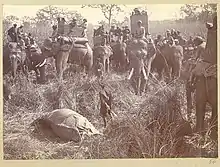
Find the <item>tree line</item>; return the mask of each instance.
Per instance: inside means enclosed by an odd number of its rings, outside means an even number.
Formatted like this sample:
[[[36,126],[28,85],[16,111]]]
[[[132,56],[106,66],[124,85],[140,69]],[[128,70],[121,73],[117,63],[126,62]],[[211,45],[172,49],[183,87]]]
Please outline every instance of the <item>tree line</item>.
[[[35,17],[31,17],[25,16],[20,19],[14,15],[5,16],[3,20],[3,28],[5,32],[14,22],[20,21],[24,25],[24,29],[34,34],[38,34],[37,36],[43,37],[47,36],[52,31],[51,26],[56,23],[56,18],[62,14],[67,20],[71,20],[75,16],[80,23],[82,21],[83,17],[79,12],[66,9],[50,5],[38,10]],[[185,4],[180,8],[181,18],[176,20],[176,22],[186,21],[187,22],[192,22],[197,21],[202,22],[211,21],[213,16],[217,11],[217,4],[204,4],[200,5],[194,4]],[[115,24],[117,26],[121,26],[124,24],[128,25],[130,24],[129,20],[129,16],[125,16],[123,21],[117,21],[116,16],[120,13],[124,12],[123,8],[127,5],[105,4],[99,4],[97,5],[82,5],[81,8],[95,8],[100,10],[104,16],[105,20],[101,20],[97,23],[102,24],[107,28],[109,28],[111,24]],[[93,25],[90,24],[88,29],[93,29]],[[146,9],[143,4],[143,7],[138,8],[141,10]]]

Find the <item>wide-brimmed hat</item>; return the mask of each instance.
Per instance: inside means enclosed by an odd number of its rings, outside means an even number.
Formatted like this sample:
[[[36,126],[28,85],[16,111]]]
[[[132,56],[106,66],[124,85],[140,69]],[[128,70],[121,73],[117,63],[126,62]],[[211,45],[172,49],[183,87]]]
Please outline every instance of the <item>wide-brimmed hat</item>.
[[[197,43],[201,43],[205,41],[204,40],[201,36],[196,36],[193,41],[193,42]]]

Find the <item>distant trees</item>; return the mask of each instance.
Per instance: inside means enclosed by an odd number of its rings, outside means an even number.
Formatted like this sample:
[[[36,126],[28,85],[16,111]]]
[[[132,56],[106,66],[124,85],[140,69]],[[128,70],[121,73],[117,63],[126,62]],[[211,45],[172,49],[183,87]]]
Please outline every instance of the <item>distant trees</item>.
[[[194,4],[187,4],[181,7],[180,10],[182,16],[184,20],[191,21],[198,21],[202,22],[211,21],[213,16],[217,11],[217,4],[209,3],[200,5]]]
[[[113,18],[114,20],[116,16],[121,12],[123,12],[122,8],[119,5],[115,4],[99,4],[97,5],[82,5],[82,8],[88,7],[92,8],[96,8],[100,9],[104,16],[107,20],[108,22],[108,26],[110,27],[112,20]]]
[[[25,16],[20,19],[15,16],[12,15],[4,17],[3,20],[4,40],[5,38],[6,32],[13,23],[19,23],[25,26],[24,27],[25,32],[29,32],[33,34],[37,39],[37,37],[40,38],[35,40],[40,41],[41,41],[50,35],[52,31],[52,25],[57,23],[57,17],[59,17],[63,15],[67,21],[73,19],[71,18],[76,17],[79,22],[83,22],[82,21],[83,18],[81,14],[76,11],[70,11],[70,10],[57,7],[50,5],[38,10],[36,14],[36,17],[31,17]]]

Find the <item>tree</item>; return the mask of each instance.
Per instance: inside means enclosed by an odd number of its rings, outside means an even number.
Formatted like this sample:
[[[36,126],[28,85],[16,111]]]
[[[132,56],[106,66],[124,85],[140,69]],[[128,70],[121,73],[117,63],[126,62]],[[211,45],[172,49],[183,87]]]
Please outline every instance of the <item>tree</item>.
[[[37,15],[36,17],[36,21],[39,22],[43,22],[48,21],[52,24],[56,23],[57,21],[57,17],[60,17],[61,15],[65,17],[66,21],[70,20],[74,17],[76,17],[78,21],[81,21],[83,17],[82,16],[81,14],[76,11],[70,11],[67,9],[65,9],[57,7],[50,5],[44,8],[39,10],[36,15]]]
[[[203,22],[210,21],[211,18],[212,20],[212,15],[217,12],[217,4],[207,4],[199,5],[191,4],[187,4],[183,6],[180,9],[182,16],[185,20],[191,21],[195,21],[197,20]]]
[[[82,5],[82,8],[87,7],[96,8],[100,9],[104,16],[107,19],[108,23],[109,28],[111,26],[111,22],[113,18],[114,20],[116,16],[117,15],[121,12],[123,12],[122,8],[118,5],[114,4],[100,4],[96,5]]]
[[[10,27],[13,23],[15,23],[19,21],[19,18],[13,15],[9,15],[9,16],[4,17],[3,22],[3,29],[5,30]]]

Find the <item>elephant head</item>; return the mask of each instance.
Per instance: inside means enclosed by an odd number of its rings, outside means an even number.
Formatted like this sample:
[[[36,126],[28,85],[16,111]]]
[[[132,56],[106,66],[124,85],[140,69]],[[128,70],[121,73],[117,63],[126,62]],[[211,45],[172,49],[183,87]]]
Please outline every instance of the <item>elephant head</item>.
[[[113,53],[113,52],[110,46],[106,45],[102,46],[98,46],[93,49],[93,54],[95,68],[96,71],[100,71],[102,69],[104,74],[105,71],[109,72],[110,57]],[[103,68],[102,68],[100,69],[101,66],[100,66],[102,63]]]
[[[45,82],[46,78],[46,72],[45,68],[46,64],[46,59],[45,55],[42,54],[41,49],[37,46],[39,45],[28,45],[26,51],[28,59],[27,58],[27,63],[30,70],[34,70],[36,72],[37,80],[37,81],[41,83]]]
[[[18,45],[16,42],[11,42],[7,44],[6,45],[4,48],[4,60],[5,58],[4,62],[8,62],[6,63],[7,65],[7,67],[9,70],[11,66],[12,71],[12,75],[14,79],[16,75],[16,72],[19,66],[23,71],[24,72],[25,72],[23,66],[25,62],[26,58],[26,54],[25,50],[22,50]],[[5,67],[4,69],[6,69]]]
[[[133,88],[135,88],[136,94],[140,94],[145,91],[146,82],[147,82],[149,75],[151,67],[151,63],[155,56],[148,53],[148,44],[142,40],[132,40],[127,47],[127,52],[130,62],[130,70],[131,68],[130,74],[128,78],[129,80],[133,77],[132,81],[137,82],[132,86],[136,86]]]
[[[123,42],[120,42],[115,44],[112,46],[113,52],[112,59],[113,61],[113,65],[114,63],[117,69],[121,69],[121,71],[125,71],[128,64],[128,60],[127,56],[126,51],[127,44]]]
[[[57,41],[52,41],[52,39],[50,38],[45,39],[44,44],[43,51],[42,49],[43,54],[45,57],[49,57],[53,56],[55,58],[56,68],[59,80],[60,79],[62,79],[63,73],[65,71],[70,52],[73,46],[73,41],[70,39],[66,37],[59,37],[55,40]]]

